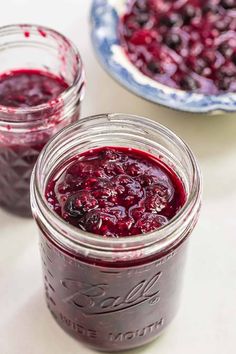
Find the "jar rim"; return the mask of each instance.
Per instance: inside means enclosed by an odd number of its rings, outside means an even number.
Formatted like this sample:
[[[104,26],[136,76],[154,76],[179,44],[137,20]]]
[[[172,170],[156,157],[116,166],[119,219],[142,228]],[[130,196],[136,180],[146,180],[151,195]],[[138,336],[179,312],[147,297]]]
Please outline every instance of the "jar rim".
[[[113,251],[125,252],[133,250],[142,249],[156,243],[162,243],[162,246],[173,244],[178,238],[175,234],[176,229],[183,228],[183,223],[189,215],[195,215],[199,212],[202,190],[201,173],[197,162],[191,150],[185,142],[169,129],[158,123],[150,119],[135,115],[118,113],[111,113],[109,114],[96,115],[84,118],[79,121],[64,128],[53,137],[43,149],[38,159],[33,171],[31,181],[31,203],[33,214],[36,219],[50,224],[48,229],[52,234],[55,230],[55,226],[63,235],[64,239],[59,241],[61,244],[69,246],[77,244],[90,249],[99,249],[105,251]],[[45,196],[45,192],[39,184],[41,167],[43,165],[45,156],[52,147],[55,142],[59,141],[74,129],[78,129],[85,121],[94,123],[98,118],[103,118],[110,122],[114,121],[122,123],[122,116],[130,120],[136,125],[144,125],[150,128],[157,129],[163,134],[178,143],[188,157],[193,171],[193,178],[191,189],[188,193],[186,203],[174,217],[165,225],[154,231],[145,234],[135,235],[118,238],[104,238],[98,235],[83,231],[70,224],[66,223],[63,219],[50,208]],[[47,212],[47,217],[44,216]]]
[[[73,81],[63,92],[58,95],[56,99],[49,100],[48,102],[40,104],[35,106],[25,107],[15,107],[5,106],[0,104],[0,113],[12,115],[14,109],[14,116],[21,115],[23,116],[29,114],[36,114],[39,112],[49,109],[55,102],[55,108],[58,102],[64,101],[68,101],[73,94],[74,88],[75,86],[79,85],[80,81],[84,78],[84,73],[82,61],[81,56],[77,48],[73,42],[65,36],[56,30],[49,27],[35,24],[23,23],[13,24],[2,26],[0,28],[0,37],[8,35],[16,34],[23,30],[25,32],[28,30],[33,31],[40,34],[40,31],[51,34],[52,37],[59,38],[64,41],[66,45],[70,47],[76,59],[76,70]],[[5,124],[11,123],[15,124],[19,127],[30,121],[24,120],[4,119]],[[41,119],[39,118],[34,120],[34,123]]]

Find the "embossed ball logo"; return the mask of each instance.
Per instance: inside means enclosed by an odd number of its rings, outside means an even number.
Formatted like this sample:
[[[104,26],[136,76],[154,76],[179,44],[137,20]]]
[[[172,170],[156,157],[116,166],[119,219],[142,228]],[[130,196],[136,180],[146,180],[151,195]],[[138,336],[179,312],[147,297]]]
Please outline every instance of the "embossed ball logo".
[[[106,284],[93,284],[85,283],[72,279],[68,278],[61,281],[62,286],[70,291],[70,295],[62,300],[63,301],[74,306],[88,316],[95,315],[102,315],[126,310],[141,305],[139,304],[148,303],[152,305],[156,304],[160,299],[160,291],[158,288],[158,282],[161,276],[162,272],[159,272],[149,279],[142,280],[123,295],[110,296],[111,287]]]

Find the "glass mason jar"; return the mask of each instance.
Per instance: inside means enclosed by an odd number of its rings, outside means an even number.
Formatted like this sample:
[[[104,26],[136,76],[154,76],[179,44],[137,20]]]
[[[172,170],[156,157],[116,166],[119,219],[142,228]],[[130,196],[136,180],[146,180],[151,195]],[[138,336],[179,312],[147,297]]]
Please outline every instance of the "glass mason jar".
[[[80,104],[84,94],[84,77],[83,68],[80,56],[76,48],[67,38],[53,30],[35,25],[13,25],[0,28],[0,73],[6,73],[13,70],[30,69],[43,71],[63,79],[68,86],[57,98],[46,103],[31,107],[26,107],[13,108],[0,105],[0,187],[1,191],[0,198],[0,205],[9,211],[24,216],[31,216],[30,201],[30,178],[34,164],[42,148],[52,135],[68,124],[78,120],[80,113]]]
[[[47,304],[56,321],[71,335],[97,349],[105,351],[117,351],[137,347],[154,339],[167,327],[177,312],[187,245],[189,237],[197,221],[200,207],[201,193],[201,180],[198,166],[192,153],[186,144],[172,132],[155,122],[144,118],[128,115],[108,114],[83,119],[58,133],[43,150],[36,164],[31,181],[31,195],[32,211],[40,232],[40,242]],[[166,225],[156,231],[143,235],[115,238],[106,238],[84,232],[72,226],[59,217],[48,205],[45,196],[45,192],[48,181],[53,172],[64,165],[67,160],[82,152],[103,146],[115,146],[130,147],[148,152],[160,159],[174,170],[183,183],[186,192],[187,200],[180,212]]]

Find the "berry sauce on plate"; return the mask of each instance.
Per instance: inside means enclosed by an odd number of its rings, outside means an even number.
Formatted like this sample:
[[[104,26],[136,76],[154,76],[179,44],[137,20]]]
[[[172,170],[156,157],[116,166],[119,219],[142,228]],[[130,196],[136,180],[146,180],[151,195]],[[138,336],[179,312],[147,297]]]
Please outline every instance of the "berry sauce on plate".
[[[104,147],[98,149],[90,150],[67,161],[62,168],[54,173],[49,180],[46,190],[46,198],[51,208],[68,223],[88,232],[108,237],[121,237],[141,234],[153,231],[168,223],[178,212],[185,203],[186,194],[182,183],[177,175],[159,159],[147,153],[138,150],[121,147]]]
[[[161,83],[174,88],[206,94],[218,94],[226,92],[236,92],[236,0],[179,0],[175,1],[165,0],[136,0],[129,2],[126,14],[123,17],[119,27],[121,42],[131,62],[144,74]]]

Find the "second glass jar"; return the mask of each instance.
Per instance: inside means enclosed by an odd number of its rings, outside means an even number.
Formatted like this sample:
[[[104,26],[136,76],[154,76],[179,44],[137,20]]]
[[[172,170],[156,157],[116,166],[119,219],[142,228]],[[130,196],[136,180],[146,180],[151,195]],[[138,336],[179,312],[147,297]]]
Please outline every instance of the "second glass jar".
[[[79,119],[81,104],[84,94],[84,73],[81,58],[76,48],[66,37],[51,29],[35,25],[13,25],[0,28],[0,75],[17,70],[31,70],[42,71],[61,79],[67,84],[67,88],[56,98],[45,103],[28,107],[11,107],[0,105],[0,187],[1,191],[0,200],[0,206],[13,213],[23,216],[31,216],[29,196],[29,188],[31,172],[38,156],[42,148],[55,133],[67,125]]]

